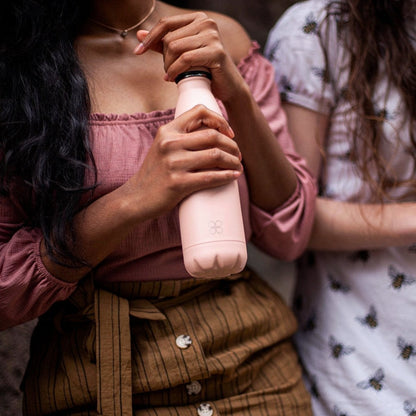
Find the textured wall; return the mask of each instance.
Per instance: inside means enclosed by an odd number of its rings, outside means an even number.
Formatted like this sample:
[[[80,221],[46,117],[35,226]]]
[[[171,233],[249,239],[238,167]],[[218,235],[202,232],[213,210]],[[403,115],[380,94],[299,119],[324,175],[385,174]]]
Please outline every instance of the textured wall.
[[[34,322],[26,324],[0,333],[0,416],[21,416],[19,387],[28,357],[30,336]],[[252,38],[258,41],[263,48],[267,37],[267,33],[280,15],[289,5],[295,2],[291,0],[260,1],[256,0],[189,0],[187,1],[167,1],[182,7],[189,7],[195,9],[215,10],[232,16],[244,26]],[[281,264],[250,246],[249,255],[249,261],[253,267],[275,287],[286,299],[290,297],[292,273],[292,266],[288,264]]]

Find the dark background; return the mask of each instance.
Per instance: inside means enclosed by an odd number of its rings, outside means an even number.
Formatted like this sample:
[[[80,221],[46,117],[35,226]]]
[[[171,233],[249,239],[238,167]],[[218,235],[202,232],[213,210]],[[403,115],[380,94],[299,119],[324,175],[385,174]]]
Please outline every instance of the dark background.
[[[30,322],[0,333],[0,416],[21,416],[20,404],[21,398],[19,388],[29,353],[29,341],[34,322]],[[186,1],[166,1],[169,3],[186,8],[217,11],[233,17],[243,25],[253,40],[257,40],[263,49],[269,31],[277,19],[285,9],[295,2],[294,0],[209,0],[190,0]],[[263,267],[268,267],[275,272],[277,266],[260,253],[251,251],[252,259]]]

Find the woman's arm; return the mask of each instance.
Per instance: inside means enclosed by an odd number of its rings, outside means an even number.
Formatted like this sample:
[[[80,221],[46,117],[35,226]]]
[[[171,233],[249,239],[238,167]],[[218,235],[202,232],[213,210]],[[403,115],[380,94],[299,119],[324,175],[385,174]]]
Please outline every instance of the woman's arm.
[[[284,152],[276,137],[288,135],[283,111],[279,115],[280,102],[276,102],[276,117],[281,119],[281,129],[277,132],[273,132],[263,110],[245,82],[239,82],[236,89],[229,96],[222,99],[224,104],[231,124],[234,130],[239,147],[243,155],[246,176],[249,187],[252,202],[259,207],[270,212],[284,203],[293,194],[297,184],[296,173]],[[218,24],[225,48],[230,51],[230,56],[234,63],[238,63],[246,57],[252,44],[250,39],[242,27],[233,20],[225,16],[218,16],[216,20]],[[263,72],[258,74],[265,79],[257,81],[267,83],[267,78]],[[264,91],[268,90],[268,94],[272,94],[272,89],[263,84]]]
[[[288,200],[295,190],[297,185],[297,177],[294,169],[284,153],[282,148],[271,130],[258,105],[245,87],[238,91],[227,101],[223,101],[231,124],[236,134],[236,140],[242,153],[246,177],[250,192],[251,201],[257,206],[266,211],[271,212]],[[280,134],[286,134],[286,127],[282,127]]]
[[[166,79],[172,81],[183,71],[188,70],[191,66],[208,68],[212,74],[212,88],[215,96],[224,103],[232,127],[235,133],[235,139],[241,151],[252,202],[266,211],[272,211],[288,199],[295,191],[297,184],[296,173],[284,153],[262,112],[235,64],[248,55],[251,45],[251,41],[241,26],[232,19],[222,15],[197,12],[162,19],[150,32],[138,31],[138,38],[141,43],[136,50],[137,55],[152,49],[164,53],[165,61]],[[200,38],[199,46],[195,48],[195,36]]]
[[[308,246],[313,249],[334,251],[343,250],[375,249],[390,246],[403,246],[413,244],[416,239],[416,203],[368,204],[352,203],[332,200],[324,198],[317,198],[316,204],[314,225]],[[328,122],[328,117],[302,107],[291,104],[284,104],[284,108],[288,118],[288,125],[297,150],[306,160],[314,174],[318,176],[321,162],[321,149],[323,145]]]
[[[390,246],[409,246],[416,241],[416,203],[368,204],[351,203],[331,200],[317,197],[315,213],[315,220],[309,244],[311,249],[332,251],[343,250],[378,249]]]

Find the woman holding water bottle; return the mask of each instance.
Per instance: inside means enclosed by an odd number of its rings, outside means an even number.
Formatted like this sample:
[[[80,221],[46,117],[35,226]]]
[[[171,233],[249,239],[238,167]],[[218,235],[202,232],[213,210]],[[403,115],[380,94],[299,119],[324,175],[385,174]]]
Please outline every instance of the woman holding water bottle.
[[[39,317],[32,341],[31,357],[23,384],[25,415],[61,414],[144,415],[178,412],[182,415],[244,414],[310,415],[309,398],[302,384],[297,358],[290,341],[297,324],[282,299],[248,269],[220,278],[190,277],[183,264],[177,205],[193,193],[238,181],[246,238],[278,258],[291,259],[303,252],[311,226],[316,184],[293,149],[270,66],[237,23],[224,15],[189,11],[154,1],[92,1],[19,0],[1,5],[2,34],[0,38],[2,191],[0,208],[0,330]],[[174,117],[178,94],[175,79],[190,68],[203,68],[210,74],[212,90],[224,116],[198,105]]]

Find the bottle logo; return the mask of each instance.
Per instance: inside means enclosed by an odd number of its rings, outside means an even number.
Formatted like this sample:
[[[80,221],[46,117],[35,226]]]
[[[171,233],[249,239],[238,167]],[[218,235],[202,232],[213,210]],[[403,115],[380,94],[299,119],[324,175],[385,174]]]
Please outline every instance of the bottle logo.
[[[223,232],[223,222],[220,220],[216,220],[214,221],[210,221],[208,227],[209,225],[209,233],[212,235],[221,235]]]

